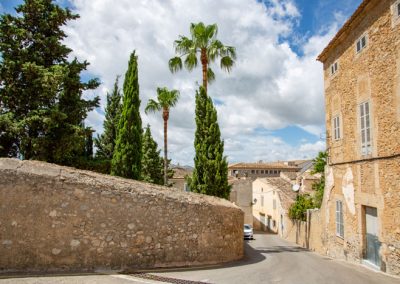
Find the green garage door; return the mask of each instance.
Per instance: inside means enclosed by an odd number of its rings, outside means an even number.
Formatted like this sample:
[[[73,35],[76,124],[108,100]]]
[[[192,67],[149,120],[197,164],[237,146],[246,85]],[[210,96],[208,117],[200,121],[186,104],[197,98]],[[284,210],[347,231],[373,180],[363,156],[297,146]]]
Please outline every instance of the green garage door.
[[[380,267],[381,263],[379,252],[381,244],[378,238],[378,232],[379,226],[377,213],[377,209],[372,207],[365,207],[366,232],[366,260],[379,267]]]

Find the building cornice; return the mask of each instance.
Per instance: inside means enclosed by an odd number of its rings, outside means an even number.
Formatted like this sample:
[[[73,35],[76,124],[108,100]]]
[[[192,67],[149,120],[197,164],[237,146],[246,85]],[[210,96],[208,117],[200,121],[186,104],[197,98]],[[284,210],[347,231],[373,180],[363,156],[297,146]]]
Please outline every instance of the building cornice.
[[[343,42],[346,37],[353,28],[359,24],[359,23],[367,13],[370,10],[368,9],[382,0],[364,0],[359,6],[353,14],[345,23],[342,27],[317,58],[317,60],[323,63],[325,62],[330,52],[338,45]]]

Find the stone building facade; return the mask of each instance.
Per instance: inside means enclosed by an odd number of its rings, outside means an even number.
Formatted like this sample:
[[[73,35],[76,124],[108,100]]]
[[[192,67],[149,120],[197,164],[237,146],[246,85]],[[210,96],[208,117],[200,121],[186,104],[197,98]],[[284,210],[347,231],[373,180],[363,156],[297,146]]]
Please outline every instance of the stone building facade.
[[[240,178],[243,177],[251,178],[270,177],[279,177],[281,172],[298,172],[301,168],[297,166],[295,162],[280,162],[266,163],[261,162],[257,163],[238,163],[229,165],[228,169],[228,173],[230,177]]]
[[[324,66],[326,112],[327,144],[329,159],[326,171],[326,185],[324,201],[321,211],[324,216],[325,247],[328,255],[357,262],[361,262],[391,274],[400,274],[400,0],[364,0],[356,11],[318,57]]]
[[[253,202],[252,191],[252,184],[253,180],[248,178],[243,178],[239,179],[230,179],[228,183],[232,186],[231,189],[230,196],[229,200],[241,209],[244,213],[244,223],[247,224],[253,225],[252,202]]]

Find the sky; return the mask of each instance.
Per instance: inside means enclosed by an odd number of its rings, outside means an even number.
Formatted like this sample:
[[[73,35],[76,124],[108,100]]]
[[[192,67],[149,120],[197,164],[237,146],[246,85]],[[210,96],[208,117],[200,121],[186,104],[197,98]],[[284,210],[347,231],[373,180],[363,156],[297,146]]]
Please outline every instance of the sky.
[[[142,126],[150,124],[153,135],[161,149],[163,142],[163,126],[161,113],[145,115],[144,109],[148,99],[156,97],[157,86],[180,90],[181,97],[176,107],[171,110],[168,128],[169,156],[174,164],[193,165],[194,149],[193,145],[195,126],[194,116],[195,102],[195,93],[202,81],[200,67],[190,72],[183,70],[171,75],[167,61],[174,56],[173,42],[181,35],[189,35],[189,24],[202,21],[206,24],[218,23],[218,37],[224,44],[236,47],[237,59],[231,73],[226,73],[219,69],[218,61],[212,65],[217,79],[207,89],[217,108],[222,137],[225,142],[225,153],[230,163],[314,158],[319,151],[325,150],[325,120],[322,64],[315,59],[346,20],[360,4],[360,0],[147,0],[56,0],[61,6],[68,7],[81,16],[78,20],[68,22],[64,29],[68,36],[64,43],[73,50],[71,56],[91,63],[82,79],[96,77],[103,83],[98,89],[85,93],[86,97],[101,96],[101,106],[87,115],[86,124],[96,129],[96,134],[102,134],[106,93],[111,90],[117,75],[121,75],[121,87],[131,51],[135,50],[138,57]],[[14,13],[13,8],[22,0],[0,0],[0,13]]]

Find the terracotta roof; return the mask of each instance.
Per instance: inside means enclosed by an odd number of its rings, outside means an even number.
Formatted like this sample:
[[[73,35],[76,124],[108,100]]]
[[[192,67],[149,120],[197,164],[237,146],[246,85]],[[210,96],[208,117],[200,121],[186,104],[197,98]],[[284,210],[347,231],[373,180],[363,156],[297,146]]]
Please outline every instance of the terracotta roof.
[[[278,163],[238,163],[230,165],[229,166],[228,168],[231,169],[299,169],[298,167],[285,165],[284,163],[280,163],[276,162]]]
[[[351,28],[359,22],[355,21],[357,20],[363,15],[366,10],[366,8],[370,3],[375,2],[377,1],[375,0],[363,0],[362,2],[353,14],[345,23],[335,36],[329,43],[317,58],[317,60],[323,62],[326,60],[327,54],[330,50],[338,44],[342,39],[341,37]]]
[[[271,178],[264,178],[258,179],[265,183],[270,185],[276,189],[278,193],[281,203],[282,207],[286,210],[295,202],[297,195],[297,193],[292,190],[292,184],[284,179],[279,177],[273,177]]]
[[[297,177],[297,172],[281,172],[280,175],[284,175],[285,176],[291,180],[295,180]]]

